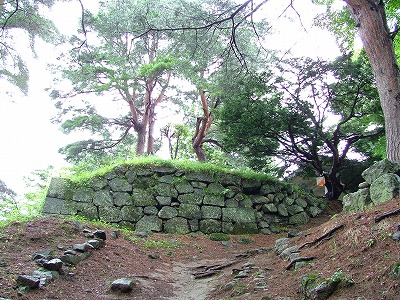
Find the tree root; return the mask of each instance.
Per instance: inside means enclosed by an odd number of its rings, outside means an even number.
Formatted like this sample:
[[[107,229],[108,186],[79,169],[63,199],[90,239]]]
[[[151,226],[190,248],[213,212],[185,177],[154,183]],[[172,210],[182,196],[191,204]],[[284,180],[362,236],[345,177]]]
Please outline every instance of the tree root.
[[[203,278],[211,276],[216,274],[221,270],[228,267],[233,265],[239,262],[243,261],[243,259],[238,259],[223,264],[207,266],[199,266],[194,268],[200,271],[192,273],[195,279]]]
[[[193,267],[193,269],[197,271],[190,274],[193,275],[195,279],[198,279],[208,277],[216,274],[221,270],[225,268],[229,267],[235,264],[243,261],[253,256],[259,255],[272,250],[271,248],[258,248],[260,249],[255,249],[244,252],[246,253],[236,255],[234,260],[230,261],[226,263],[207,266],[201,266]]]
[[[386,218],[389,217],[399,214],[400,214],[400,209],[396,209],[396,210],[388,212],[385,213],[381,215],[376,217],[375,219],[375,223],[377,223]]]
[[[298,248],[299,250],[307,246],[310,246],[315,244],[328,237],[334,233],[336,231],[344,227],[344,224],[340,224],[327,232],[318,238],[313,241],[309,242],[306,243],[302,245]]]
[[[290,270],[292,266],[293,266],[298,262],[306,261],[310,261],[315,259],[318,257],[312,256],[308,257],[299,257],[295,259],[288,264],[286,268],[286,270]]]

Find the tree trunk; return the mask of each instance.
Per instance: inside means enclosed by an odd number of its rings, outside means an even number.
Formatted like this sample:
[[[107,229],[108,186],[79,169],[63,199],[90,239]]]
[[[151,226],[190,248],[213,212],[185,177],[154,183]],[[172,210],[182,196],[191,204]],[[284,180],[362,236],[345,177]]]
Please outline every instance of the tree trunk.
[[[148,126],[144,126],[143,123],[139,130],[137,130],[138,139],[137,142],[136,155],[139,156],[144,155],[145,151],[146,139],[146,127]]]
[[[373,68],[385,120],[387,158],[392,161],[396,162],[400,162],[400,74],[394,50],[392,38],[388,29],[383,1],[379,0],[344,0],[347,4],[352,16],[356,23],[365,49]]]
[[[324,175],[325,179],[325,184],[326,190],[325,197],[329,200],[337,200],[342,193],[344,189],[344,187],[337,176],[337,174],[331,173]]]
[[[154,131],[155,117],[154,106],[151,106],[149,110],[149,123],[148,127],[149,127],[148,133],[147,150],[147,154],[154,154]]]
[[[202,105],[203,113],[203,117],[198,117],[197,120],[195,133],[192,139],[192,145],[198,160],[198,161],[202,162],[206,161],[206,157],[203,148],[204,139],[212,123],[213,118],[209,110],[208,103],[204,91],[201,87],[199,90],[200,98]]]

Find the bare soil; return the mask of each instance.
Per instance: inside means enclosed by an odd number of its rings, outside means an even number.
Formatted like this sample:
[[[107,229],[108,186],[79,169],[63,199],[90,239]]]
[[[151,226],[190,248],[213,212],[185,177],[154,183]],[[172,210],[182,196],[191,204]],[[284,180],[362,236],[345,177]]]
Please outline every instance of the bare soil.
[[[314,241],[333,228],[343,223],[344,227],[317,243],[304,246],[300,252],[300,257],[315,256],[314,260],[302,268],[285,270],[289,263],[287,259],[278,257],[274,249],[276,239],[286,237],[287,233],[276,235],[231,236],[230,245],[224,245],[218,241],[212,241],[205,235],[185,235],[153,234],[146,238],[140,238],[131,233],[112,238],[113,228],[97,228],[88,222],[83,224],[88,230],[103,229],[107,232],[106,245],[99,250],[91,250],[91,256],[74,267],[67,268],[67,273],[46,286],[19,296],[16,281],[18,275],[31,273],[38,267],[32,260],[32,254],[36,251],[52,249],[55,257],[62,255],[63,251],[57,250],[57,246],[71,247],[76,243],[84,243],[87,239],[77,227],[76,221],[54,217],[43,217],[27,223],[14,223],[0,232],[0,297],[11,299],[141,299],[145,300],[162,299],[286,299],[302,299],[300,292],[300,278],[306,274],[313,274],[329,279],[335,271],[340,270],[345,277],[353,281],[352,285],[340,287],[329,299],[400,299],[400,280],[389,273],[393,265],[400,262],[400,243],[393,241],[392,234],[399,230],[400,215],[388,217],[378,223],[374,221],[375,217],[399,208],[400,201],[395,199],[368,211],[352,214],[335,214],[341,208],[333,202],[329,214],[314,219],[308,224],[300,228],[301,233],[290,240],[290,245],[300,246]],[[130,294],[117,294],[110,291],[111,282],[122,277],[135,279],[138,283]],[[221,266],[216,274],[197,279],[192,275],[211,266]],[[244,269],[250,270],[247,277],[234,279]]]

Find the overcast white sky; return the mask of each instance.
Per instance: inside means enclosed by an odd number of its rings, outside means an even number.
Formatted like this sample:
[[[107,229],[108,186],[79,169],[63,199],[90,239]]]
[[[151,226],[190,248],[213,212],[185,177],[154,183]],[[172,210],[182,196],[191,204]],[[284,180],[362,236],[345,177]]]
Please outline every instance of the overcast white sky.
[[[45,169],[49,164],[57,167],[66,165],[57,149],[75,140],[74,136],[66,136],[59,131],[58,126],[51,124],[50,120],[56,113],[53,102],[48,96],[44,89],[50,85],[52,77],[46,69],[47,63],[55,59],[56,53],[53,46],[38,41],[37,46],[38,59],[32,59],[27,42],[21,43],[20,47],[25,53],[25,58],[28,62],[30,71],[29,94],[26,98],[15,88],[1,81],[2,89],[0,93],[0,138],[1,142],[0,153],[0,178],[11,188],[17,192],[23,193],[24,189],[23,177],[38,169]],[[295,13],[290,12],[294,23],[291,23],[289,18],[281,18],[277,20],[277,16],[282,10],[282,0],[271,0],[265,7],[263,14],[271,16],[271,21],[279,31],[267,42],[275,48],[285,51],[291,48],[293,53],[297,56],[303,56],[333,58],[339,54],[334,40],[330,34],[319,29],[310,29],[312,16],[320,8],[311,6],[311,0],[303,0],[301,6],[297,7],[307,32],[302,29]],[[56,5],[50,13],[57,26],[66,34],[75,33],[75,28],[79,25],[80,5],[77,0],[70,3],[61,3]],[[91,0],[82,0],[86,8],[95,9],[98,2]],[[5,94],[4,89],[12,90],[12,96]]]

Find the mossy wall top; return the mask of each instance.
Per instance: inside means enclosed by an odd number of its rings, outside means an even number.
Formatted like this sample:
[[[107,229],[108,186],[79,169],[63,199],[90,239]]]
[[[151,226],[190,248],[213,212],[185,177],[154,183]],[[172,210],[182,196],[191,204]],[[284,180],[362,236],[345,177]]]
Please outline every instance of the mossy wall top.
[[[189,171],[169,166],[140,166],[120,165],[103,175],[91,178],[78,184],[64,178],[52,178],[43,210],[45,214],[81,215],[91,219],[133,227],[139,231],[152,231],[172,233],[186,233],[200,231],[205,233],[220,232],[236,234],[261,232],[267,234],[279,232],[283,227],[305,223],[322,212],[324,201],[300,189],[296,186],[271,179],[250,179],[237,175],[223,172],[215,173]]]

